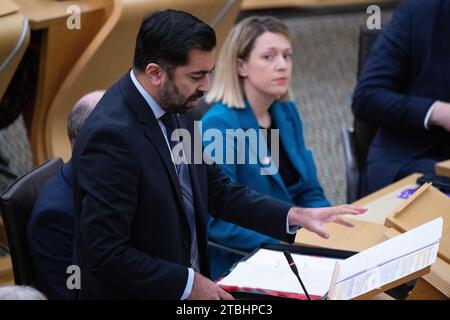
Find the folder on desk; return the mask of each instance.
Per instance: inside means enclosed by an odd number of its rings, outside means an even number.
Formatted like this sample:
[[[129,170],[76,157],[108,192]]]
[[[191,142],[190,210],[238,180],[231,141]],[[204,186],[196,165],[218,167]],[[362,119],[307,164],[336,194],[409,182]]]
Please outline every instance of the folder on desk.
[[[369,298],[394,287],[414,279],[429,272],[430,266],[435,262],[442,232],[443,221],[441,217],[427,223],[354,255],[320,255],[320,250],[316,251],[305,252],[304,249],[300,252],[292,254],[305,287],[312,299],[323,299],[340,300]],[[289,267],[282,252],[278,250],[260,249],[245,260],[237,264],[230,274],[218,281],[218,285],[226,290],[280,297],[298,299],[306,299],[305,295],[299,283]],[[328,250],[332,252],[340,252],[336,250]]]

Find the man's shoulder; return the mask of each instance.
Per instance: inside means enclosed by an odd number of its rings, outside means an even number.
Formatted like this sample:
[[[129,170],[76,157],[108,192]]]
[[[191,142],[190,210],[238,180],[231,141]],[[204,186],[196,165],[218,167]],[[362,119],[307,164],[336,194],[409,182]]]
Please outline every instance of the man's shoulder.
[[[84,149],[86,145],[90,141],[112,144],[114,144],[118,141],[132,141],[131,137],[133,137],[136,133],[137,123],[135,118],[123,101],[119,101],[112,99],[108,99],[102,101],[98,104],[84,124],[76,140],[72,155],[73,162],[76,165],[80,151]]]
[[[406,14],[414,21],[416,19],[421,17],[426,18],[431,21],[435,15],[439,13],[438,9],[448,0],[429,0],[425,1],[421,0],[409,0],[403,2],[398,6],[397,10],[397,14],[404,18]]]
[[[135,95],[137,91],[135,92],[131,91],[134,89],[128,74],[126,74],[109,88],[106,91],[94,109],[86,120],[80,132],[106,126],[113,127],[126,123],[133,118],[133,113],[129,105],[131,102],[126,100],[131,96]]]
[[[34,205],[32,216],[36,216],[41,214],[43,212],[61,209],[62,210],[69,208],[73,208],[72,191],[71,187],[62,176],[60,172],[50,178],[44,185],[40,191],[36,200],[35,207]]]
[[[442,5],[445,1],[449,1],[447,0],[429,0],[425,1],[421,0],[410,0],[405,2],[405,5],[409,6],[412,10],[420,10],[432,8],[437,8]]]

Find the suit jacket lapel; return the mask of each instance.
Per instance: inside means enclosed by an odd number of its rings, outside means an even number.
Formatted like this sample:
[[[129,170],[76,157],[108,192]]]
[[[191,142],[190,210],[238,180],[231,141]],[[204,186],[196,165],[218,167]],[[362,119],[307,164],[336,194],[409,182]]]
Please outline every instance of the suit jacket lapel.
[[[247,101],[245,108],[237,111],[241,113],[239,119],[240,119],[241,127],[244,131],[250,129],[256,130],[259,135],[259,130],[260,128],[255,115]],[[261,160],[263,159],[259,159],[258,146],[253,145],[249,145],[249,153],[252,153],[256,155],[257,162],[260,167],[263,167]],[[269,176],[275,180],[279,186],[281,188],[287,191],[281,178],[281,177],[278,171],[277,173]],[[259,141],[259,143],[268,143],[265,141]],[[268,150],[269,155],[271,150]]]
[[[277,103],[271,107],[271,114],[275,123],[279,129],[280,141],[290,161],[293,166],[297,171],[303,180],[307,175],[307,170],[305,164],[303,160],[299,155],[298,147],[300,146],[300,142],[297,138],[299,133],[295,131],[294,123],[293,125],[292,120],[287,117],[288,112],[282,109],[288,107],[281,103]]]
[[[450,52],[450,1],[443,0],[442,3],[443,9],[439,11],[441,11],[439,26],[439,29],[441,32],[440,42],[442,46],[441,55],[441,59],[444,70],[444,75],[446,82],[446,88],[450,91],[450,58],[448,55]],[[450,92],[448,92],[446,97],[450,97]]]
[[[139,124],[142,125],[145,134],[157,150],[166,168],[173,186],[181,206],[183,208],[182,204],[183,202],[181,193],[179,189],[178,177],[173,164],[171,156],[164,137],[158,122],[147,103],[132,82],[128,73],[121,79],[120,86],[122,93],[126,99],[128,105],[133,111]]]
[[[158,123],[155,118],[155,123],[147,125],[144,130],[146,135],[157,150],[169,174],[172,183],[177,193],[180,203],[182,203],[182,198],[181,193],[179,189],[178,177],[168,148],[164,137],[161,131],[161,129]]]
[[[205,259],[207,250],[206,243],[207,245],[207,209],[204,204],[208,202],[203,197],[205,192],[200,189],[202,175],[200,171],[204,164],[195,164],[195,143],[197,143],[200,147],[202,144],[200,135],[198,135],[198,141],[195,141],[195,136],[194,132],[196,128],[191,118],[187,116],[180,116],[179,120],[180,127],[188,130],[191,138],[190,145],[186,139],[183,139],[183,147],[185,154],[189,148],[191,158],[188,161],[188,169],[191,181],[192,191],[194,199],[195,216],[198,248],[200,255],[200,269],[207,274],[209,274],[209,263],[207,259]],[[202,184],[205,184],[204,180]]]

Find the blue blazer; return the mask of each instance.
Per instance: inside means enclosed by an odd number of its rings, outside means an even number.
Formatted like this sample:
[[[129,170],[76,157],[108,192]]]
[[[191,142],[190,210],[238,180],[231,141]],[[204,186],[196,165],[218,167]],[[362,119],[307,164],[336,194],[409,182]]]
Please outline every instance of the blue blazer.
[[[68,289],[66,285],[66,280],[69,275],[66,272],[68,266],[72,264],[73,241],[74,235],[74,212],[72,182],[72,166],[69,161],[60,170],[56,175],[48,180],[40,192],[32,212],[28,226],[28,239],[30,252],[36,271],[36,287],[46,294],[49,299],[74,299],[76,296],[75,292]]]
[[[443,129],[433,128],[427,131],[424,127],[424,119],[431,105],[437,100],[450,102],[450,0],[414,0],[403,2],[395,12],[390,23],[383,31],[373,48],[362,73],[354,94],[352,107],[355,117],[375,125],[379,128],[369,150],[366,167],[366,180],[362,188],[365,195],[395,181],[401,169],[422,157],[430,157],[430,151],[433,147],[439,155],[431,156],[435,159],[450,157],[450,149],[448,145],[450,134]]]
[[[275,102],[270,109],[272,120],[279,130],[280,138],[280,144],[284,147],[289,159],[301,178],[299,182],[288,190],[283,181],[279,172],[273,175],[260,175],[260,169],[265,166],[259,161],[255,164],[227,164],[219,164],[220,168],[231,180],[248,186],[252,189],[298,206],[309,207],[317,207],[330,206],[317,179],[316,169],[311,151],[306,148],[303,136],[302,124],[294,102]],[[209,238],[221,244],[244,250],[253,250],[262,244],[278,242],[274,239],[251,230],[210,217],[208,233]],[[231,108],[221,103],[216,103],[202,119],[202,127],[203,133],[208,129],[218,129],[226,137],[226,129],[251,129],[258,130],[259,126],[255,115],[248,103],[244,109]],[[255,151],[246,141],[245,148],[245,155]],[[210,142],[204,139],[203,144],[206,149]],[[266,144],[267,141],[257,142]],[[235,145],[235,155],[237,150]]]

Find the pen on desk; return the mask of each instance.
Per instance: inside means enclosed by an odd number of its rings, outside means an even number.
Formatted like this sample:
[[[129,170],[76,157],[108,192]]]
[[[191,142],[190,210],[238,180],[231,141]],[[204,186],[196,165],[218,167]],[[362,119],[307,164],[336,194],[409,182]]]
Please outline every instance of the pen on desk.
[[[312,300],[311,299],[301,279],[299,275],[298,270],[294,261],[289,251],[288,250],[284,250],[284,254],[289,265],[292,271],[296,276],[308,300]]]

